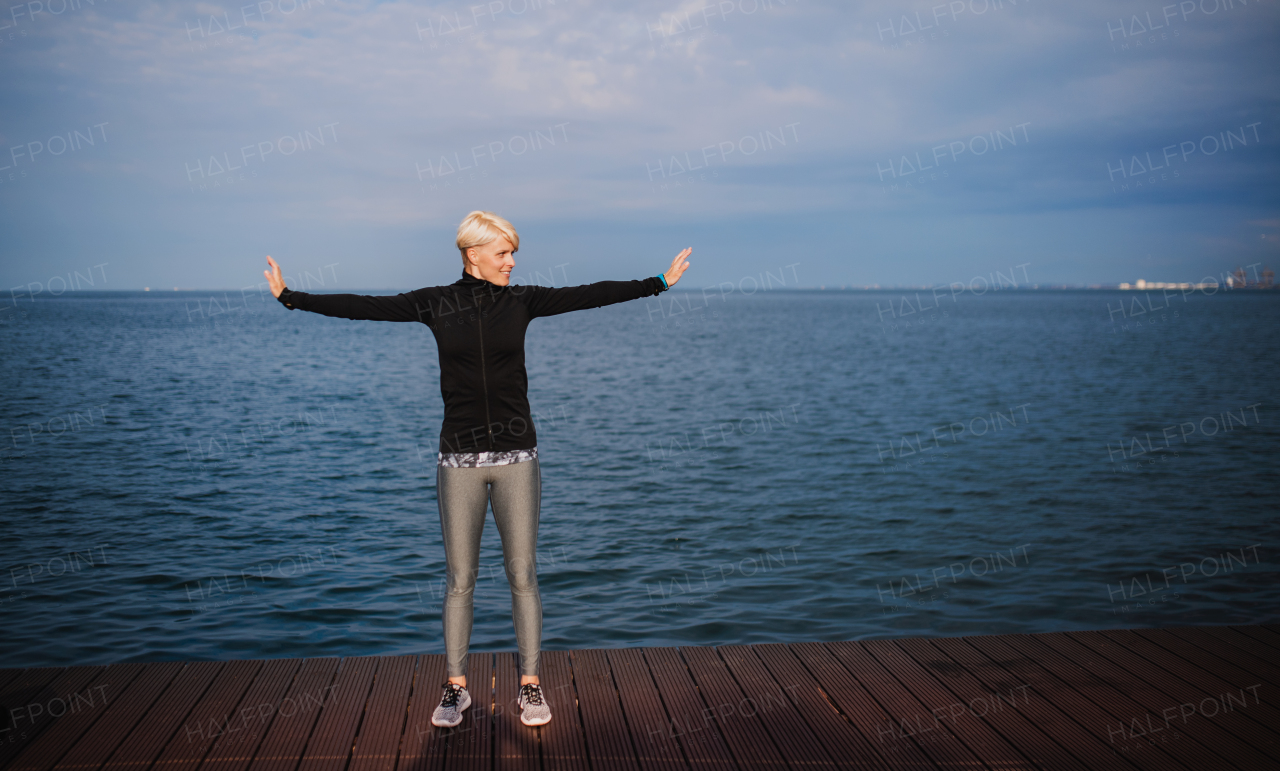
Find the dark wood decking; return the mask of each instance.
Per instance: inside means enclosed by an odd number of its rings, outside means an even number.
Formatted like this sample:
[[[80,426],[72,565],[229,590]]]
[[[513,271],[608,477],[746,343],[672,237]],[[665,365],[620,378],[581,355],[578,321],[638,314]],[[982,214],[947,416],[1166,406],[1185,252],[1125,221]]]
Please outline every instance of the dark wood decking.
[[[0,670],[0,703],[4,708],[0,769],[9,771],[601,771],[901,769],[1141,769],[1280,769],[1280,627],[1254,626],[1188,628],[881,641],[544,652],[543,685],[555,719],[537,730],[521,725],[516,702],[519,680],[513,653],[470,655],[471,706],[458,729],[437,729],[428,722],[446,676],[442,655],[148,664]]]

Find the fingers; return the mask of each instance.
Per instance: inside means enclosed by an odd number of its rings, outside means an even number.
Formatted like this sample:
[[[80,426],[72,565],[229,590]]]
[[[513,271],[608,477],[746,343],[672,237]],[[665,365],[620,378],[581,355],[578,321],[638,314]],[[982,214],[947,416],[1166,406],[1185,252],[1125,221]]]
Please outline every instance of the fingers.
[[[678,254],[673,262],[673,268],[680,273],[690,265],[686,259],[690,255],[692,250],[690,247],[687,247]]]
[[[673,270],[677,269],[684,260],[691,252],[691,248],[687,247],[674,258],[671,265]],[[685,263],[686,267],[687,263]]]

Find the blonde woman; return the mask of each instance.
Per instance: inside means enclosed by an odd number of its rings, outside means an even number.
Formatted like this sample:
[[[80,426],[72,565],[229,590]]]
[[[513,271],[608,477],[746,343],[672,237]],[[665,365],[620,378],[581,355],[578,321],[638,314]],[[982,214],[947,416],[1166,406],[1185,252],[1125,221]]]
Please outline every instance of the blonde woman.
[[[541,477],[535,433],[528,398],[523,338],[532,319],[654,296],[676,284],[688,265],[689,247],[679,253],[664,274],[641,280],[600,282],[572,287],[511,286],[509,282],[520,240],[512,224],[492,212],[474,211],[467,215],[458,228],[456,241],[464,267],[461,279],[451,285],[425,288],[393,296],[317,295],[287,289],[279,265],[269,256],[266,275],[274,295],[284,306],[347,319],[420,322],[429,326],[437,342],[444,413],[438,456],[437,492],[447,570],[447,589],[442,611],[448,680],[431,722],[438,726],[455,727],[472,701],[466,689],[466,672],[481,535],[490,502],[502,543],[505,571],[510,585],[521,680],[519,705],[525,725],[544,725],[552,715],[539,681],[542,612],[536,573],[536,545],[540,508]]]

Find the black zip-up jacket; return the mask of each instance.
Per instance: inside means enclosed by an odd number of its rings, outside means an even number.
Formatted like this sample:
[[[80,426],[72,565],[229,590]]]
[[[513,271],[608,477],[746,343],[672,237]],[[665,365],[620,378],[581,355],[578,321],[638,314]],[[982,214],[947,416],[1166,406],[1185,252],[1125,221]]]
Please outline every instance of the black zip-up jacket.
[[[393,296],[369,296],[350,294],[314,294],[284,289],[278,299],[284,306],[346,319],[421,322],[431,329],[437,342],[444,413],[439,452],[451,453],[529,449],[536,446],[536,433],[528,400],[524,345],[526,329],[534,318],[599,307],[658,294],[666,289],[660,277],[626,281],[603,281],[587,285],[559,288],[522,285],[500,286],[463,272],[463,278],[451,285],[424,288]]]

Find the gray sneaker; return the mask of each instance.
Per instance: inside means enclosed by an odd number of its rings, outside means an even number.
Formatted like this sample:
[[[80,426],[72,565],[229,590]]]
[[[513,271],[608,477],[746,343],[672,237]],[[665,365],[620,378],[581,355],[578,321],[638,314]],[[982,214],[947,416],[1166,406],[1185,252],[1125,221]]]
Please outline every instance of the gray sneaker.
[[[440,705],[435,708],[431,721],[433,725],[443,727],[455,727],[462,721],[462,712],[471,705],[471,699],[467,690],[463,687],[447,681],[444,685],[445,690]]]
[[[518,703],[521,710],[521,720],[525,725],[536,726],[548,723],[551,718],[550,708],[544,697],[541,687],[537,684],[525,684],[520,687]]]

